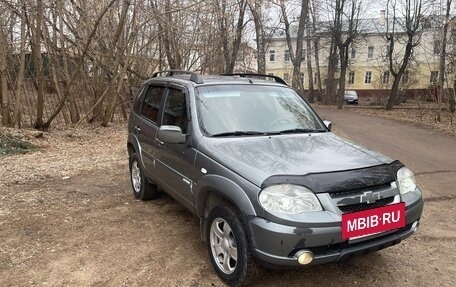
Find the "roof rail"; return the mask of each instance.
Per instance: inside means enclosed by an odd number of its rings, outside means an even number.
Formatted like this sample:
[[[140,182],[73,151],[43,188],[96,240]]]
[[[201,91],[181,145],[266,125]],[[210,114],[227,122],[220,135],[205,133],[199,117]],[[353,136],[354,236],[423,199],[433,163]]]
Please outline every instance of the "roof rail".
[[[251,73],[232,73],[228,74],[222,74],[222,76],[230,76],[249,77],[261,77],[274,79],[275,82],[289,86],[288,85],[288,83],[286,81],[279,77],[278,76],[261,74]]]
[[[152,78],[158,77],[159,75],[164,74],[163,76],[168,77],[180,74],[189,74],[190,76],[190,81],[191,81],[197,84],[203,84],[203,81],[201,75],[195,72],[182,70],[164,70],[166,71],[162,71],[156,72],[152,74]]]

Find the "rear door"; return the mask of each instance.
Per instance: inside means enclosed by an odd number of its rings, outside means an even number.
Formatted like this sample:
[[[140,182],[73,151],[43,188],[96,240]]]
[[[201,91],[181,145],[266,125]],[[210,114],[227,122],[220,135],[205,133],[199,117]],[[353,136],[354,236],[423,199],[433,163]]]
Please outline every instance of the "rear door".
[[[157,84],[150,84],[144,92],[140,108],[139,119],[135,121],[133,131],[137,136],[141,149],[142,160],[145,167],[145,175],[155,181],[155,172],[156,159],[158,151],[158,143],[156,140],[156,134],[160,124],[161,115],[160,112],[160,107],[164,99],[165,90],[165,85]]]

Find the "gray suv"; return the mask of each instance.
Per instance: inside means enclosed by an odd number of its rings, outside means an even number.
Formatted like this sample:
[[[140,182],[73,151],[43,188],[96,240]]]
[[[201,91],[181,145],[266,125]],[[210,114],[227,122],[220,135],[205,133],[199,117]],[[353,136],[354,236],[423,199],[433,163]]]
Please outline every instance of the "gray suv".
[[[254,274],[258,263],[267,267],[287,267],[292,268],[333,262],[379,250],[396,244],[414,233],[418,226],[423,207],[422,195],[412,172],[401,163],[336,136],[331,131],[331,122],[323,122],[303,98],[278,77],[252,74],[240,74],[216,76],[203,76],[196,73],[183,71],[166,71],[155,74],[144,83],[139,94],[134,101],[129,122],[128,149],[132,188],[135,198],[143,200],[154,199],[162,189],[200,218],[202,239],[206,242],[210,260],[220,278],[229,285],[239,285]]]

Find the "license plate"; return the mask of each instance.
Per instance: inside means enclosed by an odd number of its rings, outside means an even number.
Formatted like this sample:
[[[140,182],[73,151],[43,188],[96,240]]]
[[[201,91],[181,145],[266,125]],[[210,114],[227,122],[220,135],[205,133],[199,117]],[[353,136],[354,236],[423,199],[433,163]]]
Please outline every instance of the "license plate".
[[[405,226],[405,203],[400,203],[373,209],[345,214],[342,215],[342,239],[351,239],[358,238],[395,229],[401,228]]]

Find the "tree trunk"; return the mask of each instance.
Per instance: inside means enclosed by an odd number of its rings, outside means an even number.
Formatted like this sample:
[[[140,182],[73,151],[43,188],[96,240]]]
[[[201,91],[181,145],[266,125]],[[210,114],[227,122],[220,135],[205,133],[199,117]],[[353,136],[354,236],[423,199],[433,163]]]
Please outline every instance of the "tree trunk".
[[[328,67],[326,85],[325,91],[324,104],[327,104],[334,103],[336,87],[335,79],[336,67],[338,58],[336,45],[332,43],[331,46],[330,50],[330,54],[328,62]]]
[[[221,13],[217,16],[219,17],[218,21],[219,21],[220,32],[222,49],[222,53],[224,61],[224,67],[222,72],[226,73],[228,62],[230,62],[229,55],[230,57],[229,48],[229,38],[227,25],[228,25],[226,17],[226,2],[227,1],[223,0],[221,2],[222,7],[220,8],[219,9],[218,13]]]
[[[402,76],[407,67],[412,54],[413,46],[409,37],[409,41],[406,45],[404,56],[400,69],[396,72],[391,68],[393,64],[390,64],[390,71],[394,78],[394,80],[389,99],[386,106],[386,110],[392,110],[393,106],[396,104],[397,100],[397,93]]]
[[[128,64],[127,60],[121,71],[118,71],[120,67],[119,66],[125,50],[127,55],[127,59],[129,55],[130,49],[123,49],[126,45],[128,48],[128,43],[122,40],[121,36],[125,28],[126,17],[129,9],[129,4],[128,0],[123,0],[123,8],[116,32],[112,40],[111,46],[115,56],[114,62],[112,66],[112,70],[114,74],[120,73],[120,77],[118,77],[117,89],[116,89],[115,93],[112,93],[111,101],[107,103],[107,106],[103,117],[102,126],[107,126],[113,117],[117,103],[118,95],[123,85],[123,80]],[[114,84],[114,81],[110,82]]]
[[[313,79],[313,70],[311,60],[311,48],[312,50],[311,44],[311,40],[309,39],[308,38],[306,42],[307,56],[307,69],[308,73],[309,91],[309,102],[313,103],[315,100],[314,82]]]
[[[9,126],[11,121],[9,109],[9,95],[7,79],[7,65],[6,61],[7,45],[7,41],[6,36],[3,30],[3,27],[0,27],[0,86],[1,104],[2,126]]]
[[[317,100],[318,102],[322,102],[322,95],[323,91],[322,87],[321,74],[320,62],[319,53],[319,39],[317,35],[316,36],[317,26],[316,28],[317,19],[315,9],[315,1],[311,1],[311,6],[309,6],[310,10],[309,11],[309,15],[311,15],[312,19],[312,33],[314,37],[313,44],[314,50],[315,64],[317,80],[317,87],[318,91],[317,96]],[[312,77],[313,79],[313,75],[311,75]]]
[[[64,82],[64,91],[69,84],[70,74],[69,70],[68,59],[65,43],[64,26],[63,27],[64,22],[63,15],[64,17],[63,1],[58,1],[58,8],[59,12],[58,15],[60,18],[59,36],[60,38],[60,48],[63,66]],[[72,124],[76,124],[80,118],[79,111],[75,99],[74,95],[70,88],[68,91],[69,108],[70,114],[70,119]]]
[[[106,87],[105,88],[106,71],[100,67],[96,66],[94,68],[95,76],[95,80],[94,99],[96,104],[93,107],[93,111],[92,115],[88,121],[93,122],[94,120],[98,120],[101,118],[101,114],[103,110],[103,101],[101,98],[101,96]]]
[[[257,58],[258,74],[266,74],[266,57],[265,36],[263,22],[263,15],[262,10],[263,0],[253,0],[254,4],[250,3],[253,1],[247,1],[252,14],[254,22],[255,28],[256,38]]]
[[[451,113],[455,113],[456,109],[456,79],[454,79],[453,84],[453,90],[451,96],[450,94],[449,108]]]
[[[442,29],[441,37],[440,42],[441,47],[440,48],[439,74],[439,87],[438,100],[437,107],[438,105],[437,114],[437,119],[439,123],[441,121],[441,117],[440,113],[441,109],[441,105],[440,104],[444,95],[445,91],[444,87],[445,83],[445,75],[446,53],[448,27],[450,19],[450,15],[451,5],[452,0],[446,0],[446,12]]]
[[[302,53],[303,47],[304,33],[306,22],[308,11],[308,0],[303,0],[302,2],[300,15],[297,34],[296,41],[296,51],[295,58],[293,62],[292,86],[302,91],[304,90],[304,84],[302,81],[301,75]]]
[[[391,91],[388,101],[386,105],[386,110],[391,110],[397,102],[397,93],[402,76],[408,66],[413,54],[414,47],[418,46],[421,42],[422,24],[423,19],[422,8],[423,2],[420,0],[415,1],[406,1],[396,3],[402,7],[397,7],[395,1],[393,7],[387,5],[386,17],[385,21],[386,29],[385,35],[388,42],[387,58],[389,63],[389,70],[394,79],[393,85]],[[403,36],[406,36],[405,47],[403,57],[400,57],[395,54],[394,45],[397,42],[401,42]],[[400,29],[396,28],[398,21],[403,22]],[[400,11],[401,17],[396,17],[397,11]],[[390,12],[390,8],[392,14],[390,18],[388,16]],[[396,60],[401,59],[400,65]],[[396,71],[396,66],[399,66],[399,70]],[[399,32],[396,30],[404,30]]]
[[[233,46],[231,48],[232,53],[230,57],[230,62],[228,62],[229,65],[227,66],[226,73],[233,73],[237,58],[238,52],[239,52],[242,38],[242,34],[244,26],[244,17],[247,4],[245,0],[241,0],[240,2],[239,0],[239,9],[238,21],[236,26],[236,30],[235,37],[233,42]]]
[[[317,89],[318,87],[317,101],[320,102],[322,101],[322,95],[323,91],[322,84],[321,75],[321,71],[319,57],[319,40],[318,38],[314,40],[314,49],[315,61],[317,80]]]
[[[348,64],[348,45],[339,48],[340,64],[340,68],[339,87],[337,101],[337,106],[338,110],[343,108],[344,101],[346,72]]]
[[[37,89],[37,95],[36,118],[34,126],[35,129],[44,129],[43,119],[44,109],[44,78],[41,48],[42,21],[43,19],[43,0],[37,0],[37,3],[35,25],[32,29],[32,42],[33,64],[35,75],[35,81]]]
[[[394,77],[394,79],[390,94],[390,96],[387,103],[386,110],[392,110],[393,107],[395,102],[396,102],[396,97],[400,82],[400,77],[398,76],[396,77]]]
[[[21,10],[21,42],[20,47],[19,66],[19,70],[17,76],[16,82],[15,97],[15,101],[12,119],[11,126],[20,126],[20,122],[21,108],[23,89],[23,82],[25,70],[25,58],[26,48],[25,50],[26,42],[26,13],[25,15],[26,7],[22,5]]]

